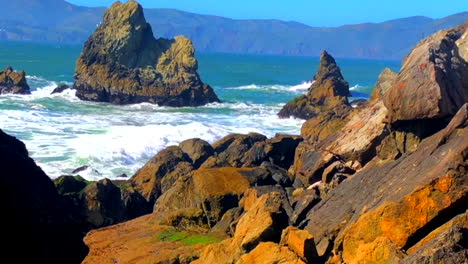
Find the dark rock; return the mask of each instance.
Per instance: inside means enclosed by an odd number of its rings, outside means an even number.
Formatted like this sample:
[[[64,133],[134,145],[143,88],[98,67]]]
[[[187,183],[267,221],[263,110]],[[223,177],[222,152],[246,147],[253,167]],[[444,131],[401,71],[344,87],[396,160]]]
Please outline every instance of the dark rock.
[[[130,1],[126,3],[116,2],[106,11],[102,22],[91,37],[86,41],[83,51],[77,62],[74,87],[77,91],[76,96],[83,100],[103,102],[109,102],[115,104],[130,104],[148,102],[160,105],[177,107],[186,106],[198,106],[213,102],[219,102],[219,100],[211,87],[202,82],[197,72],[198,64],[194,55],[195,50],[191,41],[185,37],[179,36],[174,39],[155,39],[151,27],[145,20],[142,7],[136,1]]]
[[[278,114],[280,118],[287,118],[292,116],[297,118],[306,119],[306,120],[312,118],[321,113],[332,110],[337,107],[351,109],[347,97],[351,95],[349,89],[349,84],[344,79],[339,68],[336,63],[333,57],[329,55],[325,50],[321,53],[319,69],[317,73],[314,77],[313,84],[309,89],[308,94],[297,98],[285,105],[282,110]]]
[[[0,224],[5,228],[2,232],[2,239],[7,242],[2,247],[3,256],[8,259],[17,260],[24,263],[46,263],[50,264],[69,263],[80,263],[87,253],[87,249],[82,240],[83,235],[80,230],[80,226],[67,216],[67,208],[62,206],[59,196],[53,182],[29,156],[24,144],[15,138],[8,135],[0,130],[0,167],[2,172],[0,176],[0,209],[4,217],[0,217]],[[27,254],[24,253],[27,248]]]
[[[72,87],[68,85],[64,84],[59,84],[52,92],[51,94],[55,94],[64,92],[67,89],[71,89]]]
[[[293,211],[292,215],[290,219],[292,225],[296,226],[300,225],[303,220],[305,220],[307,214],[317,203],[321,201],[320,195],[316,189],[309,189],[302,191],[300,195],[296,197],[297,201],[294,202],[293,207]]]
[[[30,88],[27,83],[25,71],[15,72],[12,67],[7,67],[6,69],[0,72],[0,94],[30,94]]]
[[[76,174],[78,173],[86,170],[89,169],[89,165],[86,165],[82,166],[73,170],[72,173],[72,174]]]
[[[264,141],[256,142],[252,148],[246,153],[242,161],[244,167],[252,167],[261,165],[264,162],[270,162],[280,167],[288,169],[292,164],[294,160],[293,159],[296,148],[303,138],[296,136],[278,135],[273,138]]]
[[[250,133],[246,135],[237,134],[229,135],[224,138],[213,144],[214,149],[217,155],[209,158],[201,167],[203,168],[226,167],[242,167],[244,164],[243,160],[247,152],[253,147],[255,143],[264,141],[268,138],[266,136],[256,133]]]
[[[123,173],[119,175],[118,174],[117,178],[128,178],[128,175],[125,173]]]
[[[76,193],[80,192],[81,191],[87,186],[89,182],[88,182],[83,178],[79,176],[62,176],[54,180],[57,190],[59,194]]]
[[[292,186],[292,181],[288,172],[284,169],[269,162],[263,162],[260,167],[266,169],[271,174],[271,178],[279,185],[283,187],[288,187]]]
[[[203,140],[199,139],[190,139],[184,141],[179,144],[179,146],[182,150],[184,152],[189,156],[192,161],[194,168],[199,168],[207,159],[215,154],[213,147],[207,142]]]
[[[235,232],[235,228],[237,224],[239,219],[244,211],[243,210],[243,209],[239,207],[235,207],[235,208],[230,209],[223,215],[221,219],[210,231],[211,234],[213,234],[217,236],[228,236],[232,237],[233,236]]]
[[[141,194],[132,187],[130,183],[124,183],[119,186],[121,193],[121,198],[123,205],[125,220],[129,220],[151,213],[154,206],[146,200]]]
[[[125,215],[124,206],[121,199],[121,190],[108,179],[105,179],[91,184],[86,187],[83,192],[83,200],[86,212],[85,213],[87,222],[96,228],[119,223],[125,219]]]

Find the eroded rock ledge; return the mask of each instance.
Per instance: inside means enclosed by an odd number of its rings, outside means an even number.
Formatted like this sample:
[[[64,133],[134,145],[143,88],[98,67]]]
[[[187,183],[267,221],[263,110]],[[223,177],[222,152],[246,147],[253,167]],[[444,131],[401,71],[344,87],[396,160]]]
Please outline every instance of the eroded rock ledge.
[[[195,50],[191,41],[183,36],[179,36],[174,39],[155,39],[151,26],[145,20],[142,7],[136,1],[129,1],[125,3],[117,2],[110,7],[105,14],[102,23],[84,45],[83,52],[77,61],[74,87],[77,91],[76,95],[83,100],[103,102],[109,102],[115,104],[130,104],[148,102],[164,106],[198,106],[213,102],[220,102],[210,86],[202,82],[197,72],[198,66],[197,61],[194,56]]]

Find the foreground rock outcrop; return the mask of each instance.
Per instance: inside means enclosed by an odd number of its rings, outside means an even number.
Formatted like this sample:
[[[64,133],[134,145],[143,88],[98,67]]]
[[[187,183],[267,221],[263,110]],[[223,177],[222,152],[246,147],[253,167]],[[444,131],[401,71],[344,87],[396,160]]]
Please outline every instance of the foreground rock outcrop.
[[[6,69],[0,72],[0,94],[30,94],[30,88],[27,83],[25,71],[15,72],[12,67],[7,67]]]
[[[338,118],[342,118],[349,110],[351,106],[348,101],[347,97],[351,95],[349,89],[349,85],[344,79],[339,68],[336,63],[333,57],[325,51],[323,51],[320,58],[320,62],[318,72],[313,78],[313,82],[307,94],[297,98],[285,105],[279,113],[278,116],[282,118],[294,117],[304,119],[309,119],[325,112],[329,112]]]
[[[142,7],[136,2],[132,0],[125,3],[115,2],[106,13],[102,23],[84,45],[83,51],[77,62],[74,87],[77,91],[76,95],[83,100],[106,102],[117,104],[128,104],[148,102],[164,106],[197,106],[219,101],[212,88],[202,82],[197,72],[198,64],[194,56],[195,50],[191,41],[184,37],[180,36],[173,39],[154,38],[152,28],[145,20]]]
[[[2,235],[3,244],[2,249],[2,256],[15,262],[52,264],[67,263],[79,263],[87,253],[87,249],[82,240],[81,226],[67,215],[67,208],[62,204],[61,199],[53,183],[49,178],[35,163],[29,156],[27,149],[22,142],[0,130],[0,209],[2,213],[0,223],[3,228]]]

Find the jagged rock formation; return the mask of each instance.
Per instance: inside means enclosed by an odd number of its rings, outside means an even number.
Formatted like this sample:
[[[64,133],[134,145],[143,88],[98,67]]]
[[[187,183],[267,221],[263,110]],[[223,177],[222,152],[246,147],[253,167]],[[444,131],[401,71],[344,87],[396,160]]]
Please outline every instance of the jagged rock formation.
[[[406,58],[394,85],[389,89],[388,94],[384,99],[385,104],[389,111],[389,117],[393,122],[398,121],[441,118],[453,116],[462,105],[468,101],[468,58],[467,54],[468,44],[467,30],[468,22],[453,29],[439,32],[420,42]]]
[[[349,85],[344,79],[339,68],[336,63],[333,57],[325,51],[323,51],[320,58],[320,63],[318,72],[314,77],[313,82],[309,90],[307,95],[301,96],[286,104],[278,114],[282,118],[287,118],[292,116],[297,118],[306,119],[306,120],[325,112],[333,112],[339,119],[349,111],[350,107],[347,97],[351,95],[349,91]]]
[[[417,151],[408,156],[391,162],[380,164],[377,160],[332,191],[330,195],[311,210],[307,218],[307,230],[313,235],[320,255],[326,258],[333,254],[347,263],[397,263],[407,258],[413,258],[411,254],[431,242],[461,218],[466,220],[458,223],[462,229],[460,235],[465,234],[468,223],[466,217],[468,190],[467,165],[466,152],[468,148],[468,105],[465,105],[454,118],[447,128],[423,141]],[[457,263],[443,257],[435,263]],[[467,248],[456,253],[466,257]]]
[[[125,3],[116,2],[106,12],[102,23],[84,45],[83,51],[77,62],[74,87],[77,91],[76,95],[83,100],[106,102],[117,104],[130,104],[144,102],[148,102],[164,106],[197,106],[219,101],[212,88],[202,82],[197,72],[198,65],[194,54],[195,50],[191,41],[184,37],[180,36],[173,39],[154,38],[152,29],[145,19],[142,7],[136,2],[132,0]]]
[[[30,94],[30,88],[27,83],[25,71],[15,72],[12,67],[7,67],[6,69],[0,72],[0,94]]]

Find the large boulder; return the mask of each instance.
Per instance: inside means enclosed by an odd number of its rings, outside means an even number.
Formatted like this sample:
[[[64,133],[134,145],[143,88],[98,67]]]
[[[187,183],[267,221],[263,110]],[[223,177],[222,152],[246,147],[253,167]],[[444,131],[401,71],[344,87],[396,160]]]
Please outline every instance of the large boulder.
[[[46,174],[35,163],[29,156],[26,147],[22,142],[0,130],[0,209],[2,213],[0,223],[3,228],[2,239],[7,242],[2,246],[3,257],[22,263],[46,263],[50,264],[67,263],[80,263],[87,253],[86,247],[82,242],[81,226],[67,216],[68,208],[63,206],[54,184]]]
[[[321,55],[319,69],[308,92],[308,94],[297,98],[285,105],[278,114],[280,118],[287,118],[292,116],[298,118],[305,119],[309,119],[325,111],[333,111],[336,107],[338,116],[346,113],[351,107],[346,97],[351,96],[349,89],[349,85],[344,79],[339,68],[336,63],[333,57],[324,50]]]
[[[172,185],[178,178],[187,174],[192,170],[191,159],[187,154],[183,152],[181,148],[176,146],[170,146],[157,154],[140,169],[135,174],[130,180],[134,188],[149,202],[153,204],[161,194],[172,186]]]
[[[216,155],[211,157],[204,162],[201,166],[203,168],[228,167],[242,167],[244,163],[243,161],[245,157],[247,152],[253,147],[255,143],[264,141],[268,138],[266,136],[256,133],[250,133],[245,135],[243,134],[231,134],[221,139],[213,144],[214,152],[215,150]]]
[[[210,227],[214,226],[228,210],[239,206],[239,201],[244,192],[251,186],[265,184],[271,184],[274,180],[267,180],[272,177],[265,169],[257,168],[212,168],[208,169],[200,169],[193,172],[190,176],[182,177],[167,191],[157,200],[154,209],[154,213],[163,215],[173,211],[190,208],[202,209],[204,214]]]
[[[403,156],[397,160],[382,163],[377,159],[370,162],[366,167],[331,191],[328,197],[318,204],[309,212],[307,229],[314,237],[319,255],[326,258],[334,256],[342,258],[345,263],[370,263],[376,261],[394,263],[404,259],[413,247],[423,248],[434,236],[430,234],[453,218],[465,213],[468,194],[466,153],[468,149],[468,104],[465,104],[445,129],[422,141],[419,147],[414,153]]]
[[[124,205],[121,198],[121,190],[108,179],[105,179],[88,185],[83,191],[84,213],[86,217],[86,221],[94,228],[97,228],[119,223],[125,219]]]
[[[12,67],[7,67],[6,69],[0,72],[0,94],[30,94],[30,88],[27,83],[25,71],[15,72]]]
[[[384,100],[386,106],[389,110],[389,117],[392,122],[409,120],[442,118],[453,116],[463,104],[468,102],[468,65],[466,53],[468,46],[468,22],[453,29],[441,31],[420,42],[405,59],[401,70],[395,82],[388,90]]]
[[[214,150],[212,146],[207,142],[203,140],[196,138],[194,139],[189,139],[184,141],[179,144],[179,146],[182,150],[184,152],[189,156],[195,168],[199,168],[208,158],[214,155]]]
[[[145,20],[142,7],[136,1],[129,1],[125,3],[115,2],[106,12],[102,22],[91,37],[85,43],[83,51],[77,61],[74,87],[77,91],[76,95],[82,100],[127,104],[147,102],[165,106],[197,106],[219,101],[212,88],[202,82],[197,72],[198,65],[194,54],[195,50],[191,41],[184,37],[180,36],[173,39],[154,38],[152,28]]]
[[[256,142],[245,155],[242,160],[243,166],[246,167],[251,167],[260,166],[264,162],[270,162],[282,168],[288,168],[292,165],[294,156],[294,152],[298,145],[302,140],[302,138],[298,136],[281,135],[277,135],[270,139],[263,141]]]

